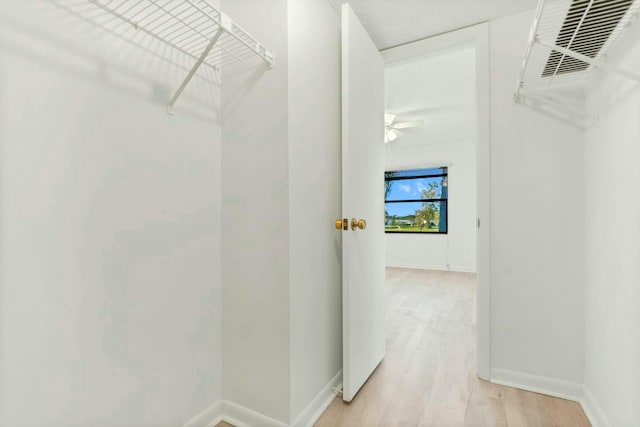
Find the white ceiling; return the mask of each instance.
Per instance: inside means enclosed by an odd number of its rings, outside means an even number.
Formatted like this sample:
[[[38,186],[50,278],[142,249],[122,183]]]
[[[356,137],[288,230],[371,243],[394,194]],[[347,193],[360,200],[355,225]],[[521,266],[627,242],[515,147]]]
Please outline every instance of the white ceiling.
[[[405,134],[389,144],[391,149],[407,148],[420,145],[475,141],[477,131],[476,126],[476,90],[475,67],[475,50],[473,46],[442,51],[425,59],[385,68],[385,111],[396,114],[395,122],[423,120],[424,126],[401,130]]]
[[[377,46],[380,50],[414,41],[435,35],[526,10],[535,8],[538,0],[349,0],[328,0],[331,5],[338,9],[341,4],[349,2]]]

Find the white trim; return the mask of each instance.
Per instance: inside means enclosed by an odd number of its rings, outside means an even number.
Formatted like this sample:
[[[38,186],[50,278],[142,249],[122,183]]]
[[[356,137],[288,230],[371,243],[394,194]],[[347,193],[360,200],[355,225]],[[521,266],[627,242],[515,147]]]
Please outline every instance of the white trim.
[[[507,386],[551,396],[579,402],[582,396],[582,384],[560,380],[553,378],[528,374],[520,372],[498,369],[491,369],[491,383]]]
[[[391,264],[386,264],[386,267],[391,268],[415,269],[424,270],[448,271],[447,265],[423,265],[407,264],[393,263]]]
[[[182,427],[214,427],[222,421],[223,403],[222,399],[218,401],[185,423]]]
[[[489,24],[486,23],[475,27],[476,61],[476,81],[478,117],[478,134],[476,150],[477,186],[477,196],[476,206],[477,216],[480,226],[477,230],[476,249],[477,291],[477,373],[480,378],[489,379],[491,372],[491,256],[492,251],[491,244],[491,142],[490,67]]]
[[[222,420],[237,427],[287,427],[287,424],[235,403],[225,400],[223,404],[223,413]]]
[[[214,427],[222,421],[229,423],[237,427],[287,427],[287,424],[230,401],[219,400],[215,403],[185,423],[182,427]],[[334,389],[339,389],[342,384],[342,372],[340,370],[299,415],[298,418],[290,425],[296,427],[303,427],[312,426],[320,417],[335,397]]]
[[[471,267],[463,267],[453,266],[449,266],[449,271],[453,272],[470,273],[476,273],[476,269]]]
[[[292,427],[310,427],[319,419],[322,414],[334,399],[336,395],[333,390],[341,387],[342,379],[342,371],[339,371],[330,381],[300,414],[292,424]]]
[[[410,163],[404,164],[400,167],[385,167],[385,172],[395,172],[399,170],[406,169],[431,169],[445,167],[450,168],[454,165],[450,162],[441,162],[425,163],[421,163],[415,162],[417,163]],[[432,145],[430,144],[422,144],[422,146],[427,145]],[[466,138],[465,141],[469,141]],[[414,146],[410,147],[413,148]]]
[[[414,269],[423,270],[449,271],[454,272],[472,273],[476,273],[475,268],[450,266],[448,267],[445,265],[425,265],[405,264],[393,263],[391,264],[386,264],[385,267],[392,268]]]
[[[595,398],[588,387],[584,385],[583,389],[583,393],[582,397],[579,402],[592,426],[593,427],[611,427],[611,424],[607,418],[604,412],[597,402]]]
[[[491,170],[490,81],[489,24],[483,23],[474,26],[461,29],[385,50],[381,52],[385,61],[385,65],[390,67],[418,59],[464,45],[473,45],[476,49],[476,63],[478,128],[476,141],[477,171],[477,215],[481,226],[477,231],[476,267],[478,276],[477,281],[477,346],[476,350],[477,360],[477,373],[480,378],[488,380],[491,376]]]

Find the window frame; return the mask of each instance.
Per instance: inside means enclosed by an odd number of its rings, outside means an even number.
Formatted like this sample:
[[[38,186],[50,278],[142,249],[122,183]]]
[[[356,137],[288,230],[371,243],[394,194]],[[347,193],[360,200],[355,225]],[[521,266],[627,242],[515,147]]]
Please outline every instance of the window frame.
[[[393,181],[411,180],[414,179],[430,178],[447,177],[447,188],[448,186],[448,166],[434,166],[432,167],[415,168],[391,170],[385,170],[385,175],[384,182]],[[419,199],[387,200],[385,197],[384,201],[385,205],[388,203],[425,203],[436,202],[445,204],[445,217],[446,231],[429,231],[425,232],[407,231],[387,231],[385,222],[385,234],[400,234],[423,235],[447,235],[449,231],[449,220],[448,197],[448,189],[447,191],[447,198]],[[418,175],[406,177],[395,177],[387,178],[386,174],[390,172],[399,172],[415,170],[421,170],[437,169],[446,169],[445,173],[426,175]]]

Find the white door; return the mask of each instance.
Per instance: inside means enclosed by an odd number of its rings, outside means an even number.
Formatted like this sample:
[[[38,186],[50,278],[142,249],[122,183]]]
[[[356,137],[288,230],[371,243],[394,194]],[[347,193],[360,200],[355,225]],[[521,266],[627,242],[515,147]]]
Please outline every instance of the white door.
[[[342,216],[347,220],[348,230],[342,230],[343,250],[342,254],[343,268],[343,399],[350,402],[381,361],[385,354],[384,301],[385,260],[384,252],[384,63],[380,54],[349,5],[342,5]],[[357,221],[363,219],[366,223],[364,229],[358,227]]]

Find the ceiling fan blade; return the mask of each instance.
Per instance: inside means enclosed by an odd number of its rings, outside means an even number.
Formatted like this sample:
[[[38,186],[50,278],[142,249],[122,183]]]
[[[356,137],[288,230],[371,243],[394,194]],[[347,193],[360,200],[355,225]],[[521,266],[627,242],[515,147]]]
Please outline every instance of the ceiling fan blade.
[[[393,128],[397,129],[410,128],[421,126],[424,124],[424,120],[418,120],[416,121],[404,122],[393,124]]]
[[[395,114],[389,113],[385,113],[385,117],[384,121],[385,125],[389,125],[392,124],[395,119]]]

